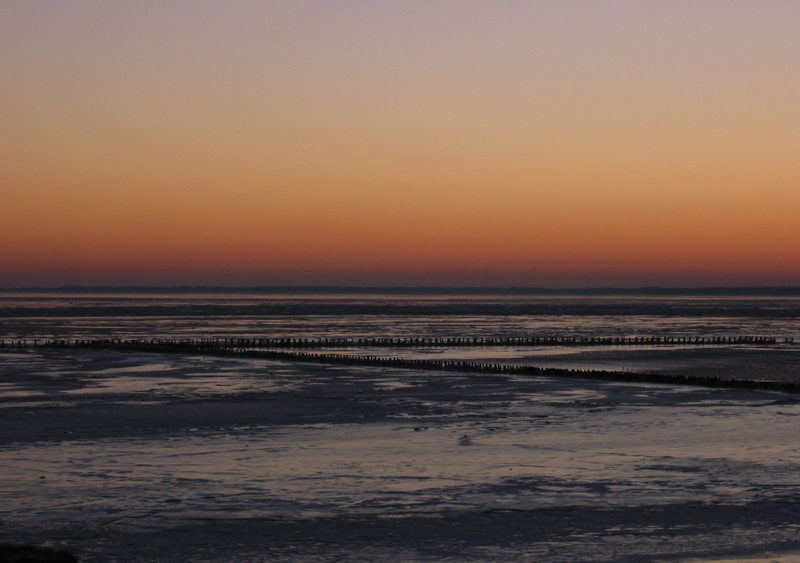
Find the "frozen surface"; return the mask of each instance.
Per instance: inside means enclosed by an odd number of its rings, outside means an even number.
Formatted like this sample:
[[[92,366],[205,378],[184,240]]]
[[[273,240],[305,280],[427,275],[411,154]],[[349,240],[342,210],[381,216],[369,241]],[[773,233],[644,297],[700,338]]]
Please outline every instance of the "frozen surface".
[[[432,560],[541,559],[549,561],[631,561],[792,556],[800,547],[800,402],[797,397],[773,393],[468,374],[344,368],[198,356],[127,355],[113,351],[42,351],[0,352],[0,542],[42,543],[71,549],[82,561],[145,560],[239,561],[273,559]]]

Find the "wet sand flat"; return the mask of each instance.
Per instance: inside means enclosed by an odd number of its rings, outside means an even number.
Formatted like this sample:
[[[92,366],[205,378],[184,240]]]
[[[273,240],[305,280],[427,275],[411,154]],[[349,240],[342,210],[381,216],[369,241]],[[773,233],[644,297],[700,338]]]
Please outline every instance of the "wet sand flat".
[[[91,351],[63,355],[51,350],[1,354],[0,482],[0,542],[35,543],[70,549],[81,561],[148,560],[162,561],[355,560],[428,560],[667,561],[710,558],[751,558],[767,553],[787,556],[800,548],[800,458],[797,445],[798,397],[778,393],[496,375],[326,366],[228,358]]]

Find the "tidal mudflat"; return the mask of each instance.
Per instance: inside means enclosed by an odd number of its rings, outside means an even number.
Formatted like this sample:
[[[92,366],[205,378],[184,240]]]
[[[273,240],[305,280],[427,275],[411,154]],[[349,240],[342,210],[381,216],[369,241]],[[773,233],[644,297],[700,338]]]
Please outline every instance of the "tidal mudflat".
[[[0,295],[0,443],[0,543],[31,544],[68,549],[82,561],[445,560],[638,561],[792,559],[800,552],[800,395],[777,392],[486,373],[316,363],[215,355],[75,348],[14,348],[16,339],[137,338],[375,338],[570,337],[669,338],[772,336],[780,345],[569,347],[550,346],[450,347],[339,350],[348,354],[390,354],[403,358],[459,359],[573,369],[596,369],[798,382],[800,300],[793,298],[690,298],[453,296],[49,295]]]
[[[30,350],[0,355],[3,377],[0,435],[1,497],[0,542],[35,543],[70,549],[81,561],[162,560],[402,560],[542,558],[549,561],[671,560],[800,550],[800,449],[796,438],[800,398],[779,393],[591,381],[343,367],[194,356]]]

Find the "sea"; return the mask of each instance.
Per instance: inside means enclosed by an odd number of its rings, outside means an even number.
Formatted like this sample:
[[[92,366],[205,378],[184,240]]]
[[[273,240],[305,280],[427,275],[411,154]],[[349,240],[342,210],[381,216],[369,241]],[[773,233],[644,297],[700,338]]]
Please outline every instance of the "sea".
[[[593,379],[592,370],[800,384],[800,295],[787,291],[642,291],[556,292],[471,290],[255,290],[140,289],[4,291],[0,299],[0,543],[66,549],[82,561],[592,561],[797,560],[800,555],[800,394],[766,390]],[[228,339],[310,342],[348,341],[330,352],[354,358],[387,357],[414,360],[454,360],[582,371],[587,377],[424,369],[413,366],[326,362],[323,358],[271,359],[244,355],[39,345],[48,341],[127,340],[217,341]]]

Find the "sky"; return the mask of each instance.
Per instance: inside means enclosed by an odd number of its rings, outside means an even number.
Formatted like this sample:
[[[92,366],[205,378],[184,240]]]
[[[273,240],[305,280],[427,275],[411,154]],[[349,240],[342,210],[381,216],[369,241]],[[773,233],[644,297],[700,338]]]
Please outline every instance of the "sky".
[[[606,286],[800,285],[800,1],[469,1],[399,1],[89,0],[58,1],[0,0],[0,286],[119,285],[405,285],[589,287]]]

